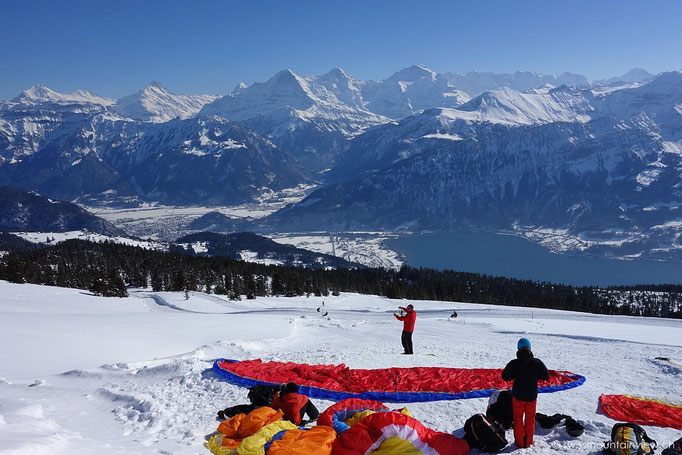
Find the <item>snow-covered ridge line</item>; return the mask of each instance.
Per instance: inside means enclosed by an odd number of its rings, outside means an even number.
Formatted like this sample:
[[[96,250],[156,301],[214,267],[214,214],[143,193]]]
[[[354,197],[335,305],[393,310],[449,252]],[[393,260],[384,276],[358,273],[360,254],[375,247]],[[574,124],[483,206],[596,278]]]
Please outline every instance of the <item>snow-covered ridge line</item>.
[[[137,240],[125,237],[114,237],[80,230],[75,231],[59,232],[13,232],[11,233],[33,243],[40,244],[51,245],[74,239],[95,242],[110,242],[148,249],[157,250],[166,250],[168,245],[160,242],[148,240]]]
[[[103,106],[111,106],[116,102],[115,100],[98,96],[86,90],[79,89],[69,93],[60,93],[41,85],[35,85],[24,91],[18,96],[11,100],[13,103],[34,105],[44,103],[69,104],[83,103],[88,104],[99,104]]]

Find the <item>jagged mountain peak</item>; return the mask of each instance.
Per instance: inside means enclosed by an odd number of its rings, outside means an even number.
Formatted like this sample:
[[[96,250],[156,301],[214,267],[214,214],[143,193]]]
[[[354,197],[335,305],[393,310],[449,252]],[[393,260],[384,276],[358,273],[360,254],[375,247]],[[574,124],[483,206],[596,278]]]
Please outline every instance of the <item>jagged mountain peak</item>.
[[[426,78],[436,79],[437,73],[432,70],[424,65],[419,64],[417,65],[413,65],[398,71],[388,78],[387,80],[396,81],[415,82],[421,79]]]
[[[244,81],[240,81],[235,87],[231,93],[233,95],[234,95],[249,87]]]
[[[363,98],[361,90],[365,83],[354,78],[340,68],[336,67],[331,70],[327,73],[320,76],[314,76],[309,78],[312,83],[322,87],[335,96],[338,101],[356,109],[365,110],[366,102]]]
[[[141,90],[131,96],[153,93],[158,93],[169,94],[173,95],[163,84],[155,80],[153,80],[148,84]]]
[[[148,85],[148,87],[156,88],[162,90],[167,91],[167,89],[159,82],[155,80],[152,80]]]
[[[261,83],[255,83],[243,91],[243,95],[248,95],[267,96],[282,99],[286,99],[290,102],[289,106],[296,109],[304,109],[308,107],[315,96],[311,93],[307,78],[300,76],[290,69],[285,69],[277,73],[272,77],[266,81]]]
[[[198,113],[204,105],[216,99],[216,96],[208,95],[181,95],[172,93],[158,81],[151,81],[149,85],[134,94],[121,98],[112,106],[113,110],[121,116],[137,120],[157,122],[164,122],[177,117],[186,118]]]
[[[336,67],[323,75],[310,77],[310,79],[323,85],[329,89],[329,84],[341,84],[345,86],[352,86],[359,89],[360,87],[364,85],[364,81],[360,81],[356,79],[341,68]]]
[[[300,82],[301,78],[292,70],[287,68],[287,69],[282,70],[275,74],[269,81],[275,81],[279,82],[284,81],[291,81]]]
[[[166,95],[173,95],[163,84],[153,79],[149,84],[144,87],[139,93],[143,94],[147,94],[156,93]]]
[[[341,68],[337,67],[333,67],[327,74],[328,75],[332,75],[338,77],[347,78],[352,79],[352,78],[346,71]]]
[[[247,87],[238,86],[233,93],[219,98],[203,107],[200,114],[213,114],[232,120],[241,121],[280,110],[305,110],[314,105],[317,100],[308,87],[308,82],[288,68],[279,72],[264,82],[257,82]]]

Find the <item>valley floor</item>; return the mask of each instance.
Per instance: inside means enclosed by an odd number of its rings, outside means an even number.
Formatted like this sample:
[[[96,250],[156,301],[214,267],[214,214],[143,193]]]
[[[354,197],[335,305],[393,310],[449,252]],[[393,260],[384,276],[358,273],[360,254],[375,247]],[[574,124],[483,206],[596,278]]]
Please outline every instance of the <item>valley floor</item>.
[[[219,357],[338,364],[359,368],[430,366],[501,368],[515,355],[515,342],[522,334],[532,340],[535,353],[552,369],[566,369],[588,377],[583,387],[539,396],[538,411],[548,414],[562,412],[583,421],[587,429],[580,439],[569,439],[562,427],[539,431],[535,446],[523,453],[532,454],[586,453],[597,454],[615,422],[598,412],[598,398],[601,393],[624,393],[677,401],[682,394],[682,370],[653,358],[662,355],[682,364],[682,320],[603,316],[528,308],[501,307],[449,302],[413,302],[419,314],[414,338],[416,356],[400,356],[400,325],[390,314],[406,302],[371,296],[344,294],[338,297],[262,298],[232,302],[218,296],[194,293],[186,301],[183,293],[155,293],[144,290],[132,290],[129,298],[100,298],[79,290],[0,282],[0,454],[48,453],[53,454],[208,454],[204,438],[217,428],[216,410],[247,401],[246,390],[226,383],[211,371],[213,360]],[[465,419],[486,409],[487,398],[408,404],[414,416],[431,428],[461,435]],[[648,433],[662,445],[680,437],[679,431],[647,426]],[[324,302],[328,318],[315,311]],[[454,308],[460,313],[457,319],[448,318]],[[316,400],[322,410],[332,403]],[[582,444],[570,450],[571,443]]]

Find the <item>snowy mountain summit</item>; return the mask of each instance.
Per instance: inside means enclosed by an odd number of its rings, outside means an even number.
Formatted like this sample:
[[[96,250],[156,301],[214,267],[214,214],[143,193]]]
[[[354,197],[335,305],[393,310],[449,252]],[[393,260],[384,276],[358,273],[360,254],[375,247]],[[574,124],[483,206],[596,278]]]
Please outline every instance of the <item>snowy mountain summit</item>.
[[[104,106],[109,106],[114,104],[115,100],[98,96],[86,90],[79,89],[69,93],[60,93],[41,85],[35,85],[24,91],[18,96],[11,100],[13,103],[31,106],[43,104],[56,104],[60,105],[81,104],[98,104]]]
[[[156,122],[165,122],[177,117],[188,118],[198,113],[204,105],[215,100],[218,96],[206,95],[180,95],[172,93],[158,82],[152,81],[147,87],[136,93],[119,99],[111,108],[122,116],[136,120]]]
[[[432,107],[454,107],[462,104],[469,100],[469,95],[458,89],[443,76],[438,74],[424,65],[414,65],[397,72],[388,78],[380,81],[368,81],[364,84],[362,93],[369,109],[395,119],[399,119]]]

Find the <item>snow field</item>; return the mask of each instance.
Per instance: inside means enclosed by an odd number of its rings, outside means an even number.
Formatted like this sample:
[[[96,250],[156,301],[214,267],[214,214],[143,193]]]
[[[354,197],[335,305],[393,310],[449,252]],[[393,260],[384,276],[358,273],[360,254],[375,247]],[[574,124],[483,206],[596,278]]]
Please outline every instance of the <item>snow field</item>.
[[[216,410],[247,401],[246,390],[226,383],[210,369],[218,357],[335,364],[344,363],[353,368],[431,366],[501,368],[515,355],[516,340],[522,335],[532,339],[534,353],[551,369],[568,370],[588,377],[583,387],[539,396],[538,412],[568,414],[586,424],[585,435],[572,440],[560,426],[551,430],[537,429],[536,444],[524,454],[598,453],[614,422],[597,411],[600,393],[626,393],[677,401],[682,393],[682,372],[672,365],[653,360],[658,355],[682,361],[682,321],[642,318],[598,316],[558,311],[445,302],[414,301],[418,316],[414,339],[416,355],[403,357],[400,342],[401,324],[390,314],[406,302],[346,293],[338,297],[261,298],[231,302],[219,296],[191,293],[188,301],[182,293],[158,293],[134,289],[126,299],[94,297],[84,291],[0,282],[0,312],[4,326],[0,334],[0,403],[0,454],[46,453],[208,454],[202,443],[217,427]],[[406,404],[415,417],[431,428],[460,435],[465,419],[486,409],[487,399],[464,400]],[[648,434],[664,446],[681,436],[678,431],[647,426]],[[314,400],[320,410],[332,403]],[[455,308],[460,316],[454,320],[447,317]],[[569,450],[569,443],[581,444]],[[328,319],[319,315],[328,310]],[[514,451],[511,444],[504,452]]]
[[[140,240],[136,240],[126,237],[113,237],[91,232],[76,230],[77,231],[55,232],[13,232],[12,234],[16,235],[32,243],[49,244],[54,244],[69,240],[75,239],[94,242],[101,242],[108,241],[116,243],[148,249],[161,250],[166,246],[157,242]]]

